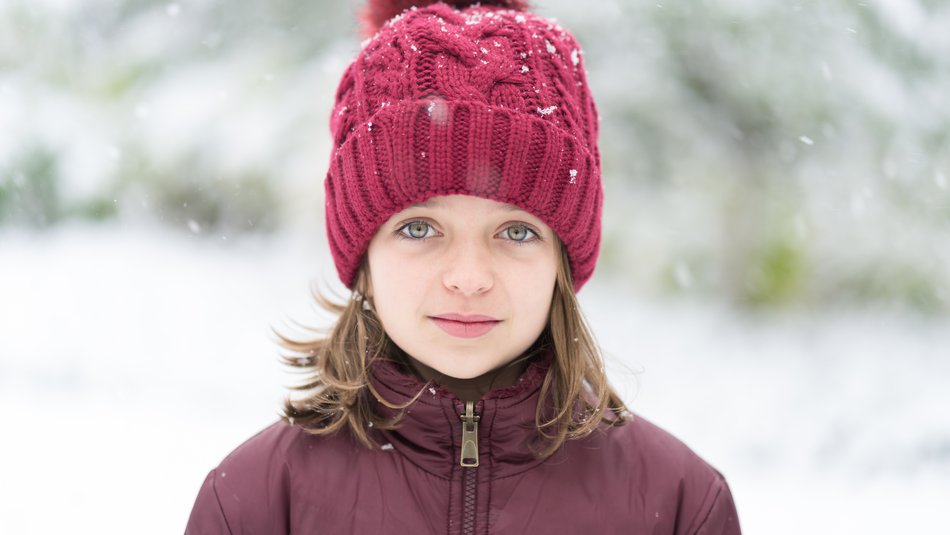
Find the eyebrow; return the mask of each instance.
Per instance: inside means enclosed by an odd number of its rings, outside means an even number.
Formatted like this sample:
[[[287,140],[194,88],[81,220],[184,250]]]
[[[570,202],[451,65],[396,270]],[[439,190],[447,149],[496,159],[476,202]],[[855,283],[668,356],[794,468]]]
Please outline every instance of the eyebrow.
[[[436,200],[429,200],[424,202],[413,204],[408,208],[440,208],[445,209],[442,203]],[[517,206],[509,204],[505,204],[503,208],[500,208],[501,211],[509,212],[519,210],[521,210],[521,208]]]

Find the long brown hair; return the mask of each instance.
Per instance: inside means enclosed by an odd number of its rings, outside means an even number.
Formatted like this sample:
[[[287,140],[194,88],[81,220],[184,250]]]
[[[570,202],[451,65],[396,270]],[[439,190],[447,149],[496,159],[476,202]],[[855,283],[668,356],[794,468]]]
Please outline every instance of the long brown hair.
[[[373,410],[371,400],[375,398],[388,407],[401,410],[412,404],[429,387],[428,383],[410,400],[401,405],[388,402],[376,391],[368,377],[369,364],[379,357],[398,360],[407,357],[386,334],[374,310],[371,298],[365,295],[368,282],[367,255],[365,254],[350,298],[342,303],[332,301],[318,291],[312,293],[317,303],[337,318],[329,329],[303,327],[309,331],[322,333],[314,339],[296,340],[286,337],[275,330],[279,345],[293,354],[279,356],[283,363],[308,375],[304,383],[289,389],[307,392],[307,396],[300,399],[285,398],[281,418],[292,425],[298,424],[309,434],[326,435],[347,428],[358,440],[369,448],[380,447],[370,435],[368,428],[396,429],[403,413],[399,413],[392,419],[384,419]],[[555,242],[561,253],[547,326],[530,350],[516,361],[523,361],[540,351],[553,346],[554,358],[542,384],[535,420],[539,437],[548,444],[533,453],[543,458],[551,455],[567,440],[587,436],[603,423],[609,426],[620,425],[632,417],[620,398],[609,384],[604,369],[603,358],[574,293],[566,248],[555,236]]]

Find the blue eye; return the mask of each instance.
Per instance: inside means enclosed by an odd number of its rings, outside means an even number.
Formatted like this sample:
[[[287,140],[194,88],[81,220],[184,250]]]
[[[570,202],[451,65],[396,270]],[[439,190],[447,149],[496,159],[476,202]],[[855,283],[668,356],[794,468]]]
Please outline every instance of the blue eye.
[[[412,221],[404,225],[397,230],[397,236],[405,239],[426,240],[432,236],[427,236],[429,230],[433,229],[428,222],[419,220],[421,221]],[[408,231],[408,236],[404,231]]]
[[[536,233],[531,229],[525,225],[521,224],[515,224],[506,227],[507,235],[512,239],[510,240],[520,245],[522,244],[529,243],[534,240],[527,239],[527,235],[534,235],[536,239],[538,238]],[[518,230],[513,234],[512,229]]]

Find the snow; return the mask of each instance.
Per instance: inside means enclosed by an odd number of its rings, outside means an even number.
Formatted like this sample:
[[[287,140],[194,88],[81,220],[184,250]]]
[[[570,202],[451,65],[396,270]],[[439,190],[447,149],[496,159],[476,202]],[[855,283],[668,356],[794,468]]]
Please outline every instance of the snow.
[[[63,532],[127,533],[127,525],[140,525],[139,534],[181,532],[203,478],[233,448],[276,419],[286,387],[301,380],[281,367],[269,327],[291,335],[294,321],[311,326],[325,325],[326,319],[309,298],[310,285],[344,295],[322,241],[316,250],[312,234],[284,234],[267,238],[218,236],[131,225],[69,225],[38,235],[0,228],[0,409],[7,429],[0,459],[0,532],[21,534]],[[950,324],[864,310],[839,310],[810,315],[743,316],[712,305],[652,301],[618,292],[616,285],[595,275],[578,296],[583,310],[607,356],[607,373],[634,412],[672,432],[728,478],[745,533],[947,533],[950,522],[941,512],[950,490],[950,391]]]

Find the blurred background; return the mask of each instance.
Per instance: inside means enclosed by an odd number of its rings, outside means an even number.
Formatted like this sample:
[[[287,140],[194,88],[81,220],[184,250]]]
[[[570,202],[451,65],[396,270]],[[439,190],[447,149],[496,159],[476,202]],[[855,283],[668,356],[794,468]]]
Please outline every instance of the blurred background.
[[[950,4],[934,0],[657,2],[534,0],[535,11],[568,27],[583,46],[589,79],[601,116],[601,150],[605,189],[603,248],[595,276],[578,295],[607,355],[612,381],[633,410],[676,435],[728,477],[746,533],[883,533],[950,530],[950,521],[938,511],[950,496],[950,95]],[[281,368],[271,328],[292,335],[329,322],[310,297],[313,290],[345,295],[330,258],[323,226],[323,181],[330,153],[329,116],[338,79],[360,48],[356,1],[0,0],[0,414],[6,426],[0,446],[0,533],[119,533],[147,518],[153,533],[181,532],[204,475],[235,447],[275,419],[287,387],[302,380]]]

